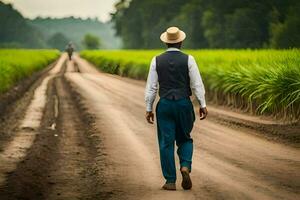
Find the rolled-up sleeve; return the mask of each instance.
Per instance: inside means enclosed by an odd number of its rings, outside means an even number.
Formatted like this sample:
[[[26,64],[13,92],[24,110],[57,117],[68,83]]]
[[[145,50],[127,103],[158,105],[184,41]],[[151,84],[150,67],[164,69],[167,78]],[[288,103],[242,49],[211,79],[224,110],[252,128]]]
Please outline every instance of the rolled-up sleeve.
[[[194,93],[199,103],[202,108],[206,107],[205,94],[205,90],[201,75],[200,74],[198,66],[193,56],[189,55],[188,63],[189,69],[190,82],[190,86]]]
[[[151,62],[148,75],[146,89],[145,88],[145,93],[146,111],[148,111],[148,112],[152,111],[154,101],[155,101],[156,96],[158,88],[158,75],[156,69],[156,57],[154,57]]]

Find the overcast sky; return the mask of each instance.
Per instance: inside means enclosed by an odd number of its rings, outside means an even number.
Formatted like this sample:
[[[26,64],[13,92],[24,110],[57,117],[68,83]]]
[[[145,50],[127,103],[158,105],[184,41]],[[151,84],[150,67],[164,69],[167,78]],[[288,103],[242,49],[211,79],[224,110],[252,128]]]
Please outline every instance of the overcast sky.
[[[34,18],[38,16],[46,17],[50,16],[51,17],[62,17],[71,16],[87,18],[88,17],[93,17],[91,18],[98,17],[102,21],[106,21],[110,19],[109,13],[114,10],[114,4],[119,0],[4,0],[4,2],[13,4],[15,8],[23,14],[23,16],[30,18]]]

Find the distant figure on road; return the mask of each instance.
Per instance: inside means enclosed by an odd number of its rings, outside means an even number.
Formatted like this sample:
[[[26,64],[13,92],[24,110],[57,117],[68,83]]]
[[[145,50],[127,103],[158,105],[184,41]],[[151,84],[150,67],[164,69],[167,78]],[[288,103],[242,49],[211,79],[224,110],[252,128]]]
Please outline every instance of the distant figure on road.
[[[73,42],[68,42],[70,43],[66,46],[65,50],[68,54],[69,60],[71,60],[72,59],[72,55],[74,51],[74,47],[72,43]]]
[[[167,45],[168,49],[162,54],[157,56],[152,59],[147,80],[145,95],[146,107],[146,120],[152,125],[154,121],[154,115],[152,111],[153,104],[155,100],[159,85],[159,93],[160,99],[156,107],[157,128],[159,144],[160,156],[161,164],[163,175],[166,181],[162,188],[166,190],[176,190],[176,171],[174,155],[174,142],[178,147],[177,153],[180,161],[180,169],[182,176],[182,184],[183,189],[188,190],[192,188],[192,182],[190,177],[193,149],[193,141],[190,135],[195,119],[195,115],[193,106],[190,97],[192,93],[191,89],[193,89],[195,95],[200,105],[199,114],[201,120],[205,119],[208,113],[206,107],[204,86],[195,59],[191,56],[180,51],[181,45],[187,35],[176,27],[171,27],[161,34],[160,39]]]

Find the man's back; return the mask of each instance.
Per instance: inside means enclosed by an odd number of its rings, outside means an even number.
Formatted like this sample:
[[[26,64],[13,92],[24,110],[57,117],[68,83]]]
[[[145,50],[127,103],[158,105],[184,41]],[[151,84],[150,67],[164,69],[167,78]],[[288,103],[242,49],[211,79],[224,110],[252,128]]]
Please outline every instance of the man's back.
[[[188,64],[188,56],[180,51],[167,51],[162,54],[156,57],[156,68],[158,76],[159,86],[159,94],[161,98],[175,99],[175,100],[189,97],[192,93],[190,87],[190,82]]]

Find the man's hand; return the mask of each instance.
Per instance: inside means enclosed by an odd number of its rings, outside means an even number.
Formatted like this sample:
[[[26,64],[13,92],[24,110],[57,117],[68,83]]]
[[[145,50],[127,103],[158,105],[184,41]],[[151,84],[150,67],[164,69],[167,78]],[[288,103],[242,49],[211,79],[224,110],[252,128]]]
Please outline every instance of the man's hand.
[[[146,115],[146,119],[148,123],[153,124],[154,120],[154,115],[152,111],[150,111],[148,112],[147,110]]]
[[[208,113],[208,112],[206,107],[202,108],[200,106],[199,110],[200,120],[203,120],[207,117]]]

